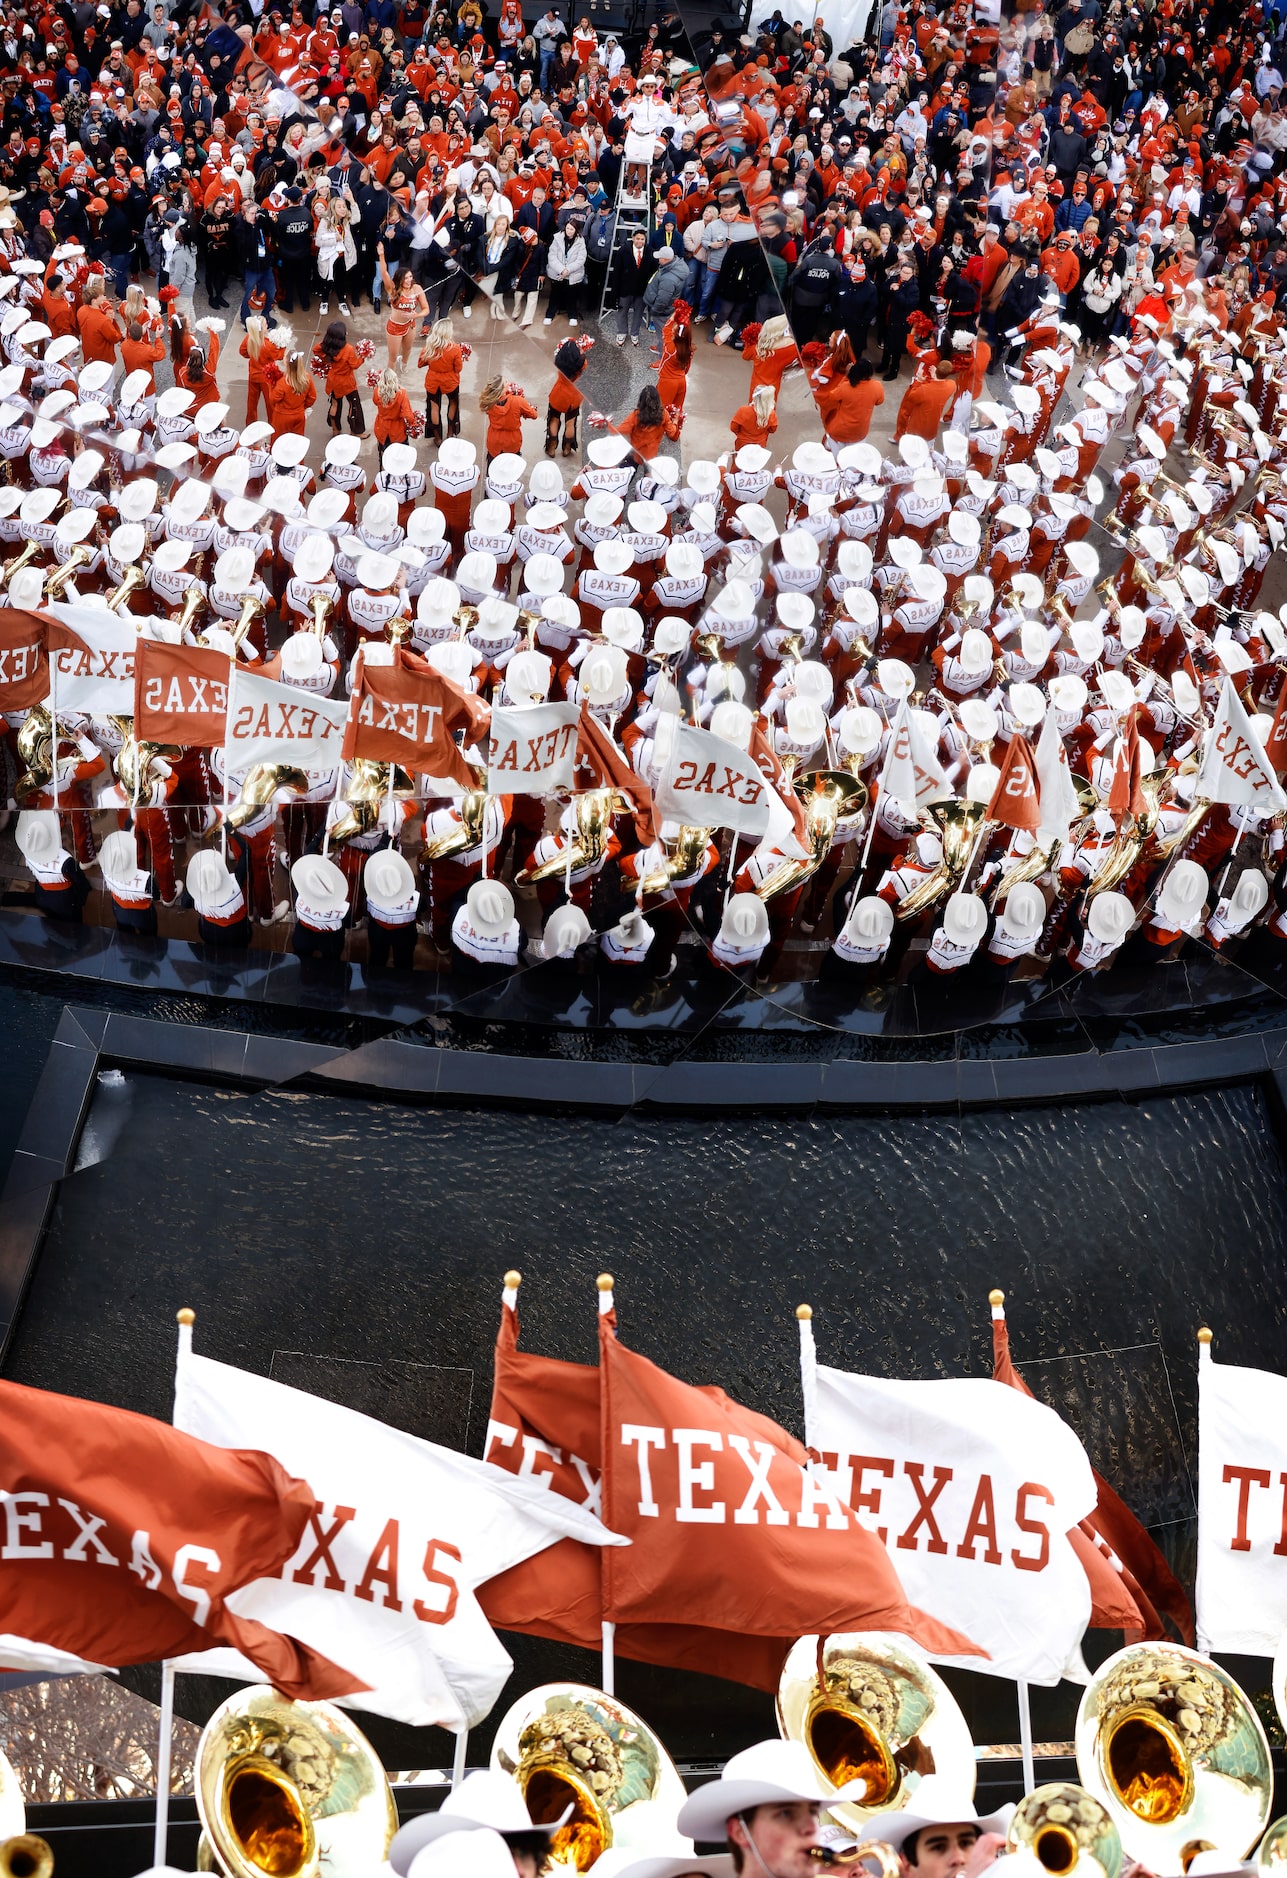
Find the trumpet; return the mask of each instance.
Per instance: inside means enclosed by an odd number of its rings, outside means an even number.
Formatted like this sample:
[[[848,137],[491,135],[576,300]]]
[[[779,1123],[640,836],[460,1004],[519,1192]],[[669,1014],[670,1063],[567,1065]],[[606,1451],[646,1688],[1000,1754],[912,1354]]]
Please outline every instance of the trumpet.
[[[308,629],[320,640],[325,638],[328,626],[335,608],[334,596],[326,592],[319,592],[312,595],[309,603],[312,616],[312,622]],[[262,602],[256,602],[259,606],[262,612]],[[245,604],[243,604],[243,617],[245,613]]]
[[[822,1870],[840,1870],[848,1872],[867,1861],[873,1861],[877,1869],[878,1878],[900,1878],[902,1867],[900,1854],[886,1841],[869,1841],[861,1844],[835,1849],[820,1845],[807,1848],[806,1856]]]
[[[118,613],[124,610],[132,593],[145,585],[147,578],[146,570],[136,562],[126,568],[122,582],[108,594],[106,601],[107,611]]]
[[[81,543],[72,548],[66,560],[46,577],[44,588],[45,600],[60,596],[71,583],[80,567],[92,561],[97,551],[94,547]]]

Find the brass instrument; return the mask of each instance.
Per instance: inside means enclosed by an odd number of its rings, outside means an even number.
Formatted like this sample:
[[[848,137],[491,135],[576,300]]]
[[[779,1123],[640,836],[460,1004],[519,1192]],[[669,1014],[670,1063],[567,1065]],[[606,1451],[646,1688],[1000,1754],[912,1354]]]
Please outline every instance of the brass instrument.
[[[960,887],[972,860],[978,838],[986,821],[987,804],[971,801],[951,800],[929,804],[929,813],[939,828],[943,849],[943,859],[927,878],[904,898],[895,909],[895,921],[902,923],[920,916]]]
[[[453,624],[457,627],[457,639],[464,640],[477,624],[480,617],[480,609],[470,603],[463,603],[453,615]]]
[[[206,604],[206,597],[200,585],[194,581],[189,587],[180,609],[170,615],[172,623],[177,624],[179,630],[178,639],[182,640]]]
[[[640,896],[663,892],[676,879],[695,871],[705,853],[712,831],[706,827],[682,825],[674,844],[673,852],[667,858],[662,867],[643,877],[639,882],[637,891]]]
[[[1013,888],[1021,884],[1033,883],[1054,867],[1058,852],[1063,843],[1056,836],[1044,847],[1035,842],[1028,854],[1020,859],[999,878],[991,893],[989,904],[994,909],[1003,904]]]
[[[58,724],[56,740],[54,722],[45,704],[31,709],[19,730],[17,740],[18,753],[27,767],[14,786],[14,798],[19,805],[48,788],[53,781],[56,763],[65,760],[64,752],[70,748],[79,759],[79,745],[63,724]]]
[[[902,1864],[900,1854],[886,1841],[868,1841],[863,1844],[834,1849],[819,1844],[806,1848],[806,1856],[822,1869],[852,1872],[855,1867],[872,1860],[876,1867],[875,1878],[901,1878]]]
[[[8,585],[19,571],[34,562],[47,544],[31,539],[12,560],[4,564],[0,579],[3,584]]]
[[[1081,1784],[1106,1807],[1131,1859],[1184,1865],[1193,1850],[1215,1845],[1234,1858],[1242,1858],[1264,1831],[1272,1798],[1273,1778],[1265,1732],[1253,1705],[1227,1673],[1196,1652],[1176,1644],[1148,1643],[1127,1646],[1102,1664],[1083,1695],[1074,1734]]]
[[[420,858],[425,863],[453,857],[481,845],[484,837],[486,808],[488,799],[486,787],[463,792],[457,804],[461,820],[459,827],[446,834],[437,836],[423,845]]]
[[[347,1715],[327,1702],[289,1702],[269,1687],[258,1685],[236,1692],[214,1712],[198,1743],[195,1771],[196,1799],[203,1832],[197,1867],[238,1878],[315,1878],[324,1868],[329,1878],[364,1878],[382,1862],[398,1824],[393,1799],[378,1756]]]
[[[331,841],[344,841],[358,834],[366,833],[378,825],[383,806],[388,797],[407,799],[415,795],[414,785],[406,772],[395,766],[366,759],[355,759],[345,797],[349,812],[337,820],[330,830]]]
[[[1211,809],[1212,804],[1204,800],[1196,800],[1176,830],[1171,834],[1155,841],[1154,852],[1159,858],[1168,859],[1182,849],[1196,831]]]
[[[802,882],[813,874],[825,858],[832,844],[840,818],[858,815],[865,805],[869,794],[866,784],[845,770],[818,769],[804,774],[794,786],[805,805],[808,855],[783,861],[755,890],[764,902]],[[783,773],[791,780],[797,760],[789,756],[782,763]]]
[[[225,818],[228,828],[235,830],[241,827],[261,810],[271,804],[279,790],[288,790],[296,794],[305,793],[310,785],[302,769],[284,764],[257,763],[251,766],[246,774],[237,799],[227,810]]]
[[[1256,1864],[1259,1872],[1266,1875],[1280,1871],[1287,1857],[1287,1815],[1275,1821],[1267,1828],[1256,1854]]]
[[[262,618],[265,611],[265,604],[262,597],[249,592],[243,599],[239,616],[231,630],[231,636],[236,647],[240,645],[257,618]]]
[[[54,1870],[54,1854],[46,1839],[34,1834],[22,1833],[0,1843],[0,1878],[51,1878]]]
[[[326,591],[312,594],[309,604],[312,615],[312,622],[308,629],[320,641],[325,638],[330,621],[335,609],[335,597]],[[263,605],[261,601],[256,603],[262,613]],[[246,609],[243,604],[243,616]]]
[[[173,763],[183,757],[183,748],[145,741],[139,745],[135,737],[133,717],[113,714],[109,719],[120,731],[123,741],[114,759],[115,773],[131,800],[136,801],[149,791],[154,779],[151,773],[152,764],[158,759]]]
[[[1070,631],[1074,623],[1074,617],[1069,611],[1065,600],[1057,594],[1048,601],[1047,609],[1060,624],[1065,631]],[[1105,604],[1112,612],[1117,602],[1105,595]]]
[[[1018,1804],[1007,1831],[1007,1851],[1029,1852],[1052,1878],[1062,1878],[1075,1872],[1078,1878],[1118,1878],[1124,1862],[1121,1838],[1106,1807],[1090,1793],[1072,1783],[1058,1782],[1038,1787]]]
[[[19,1780],[15,1769],[4,1754],[0,1752],[0,1843],[8,1842],[25,1834],[26,1818],[25,1805]]]
[[[124,609],[132,593],[146,584],[147,575],[143,567],[136,563],[126,567],[121,583],[109,593],[106,599],[106,607],[108,611],[119,612]]]
[[[1115,836],[1105,857],[1088,884],[1085,895],[1087,904],[1100,893],[1116,890],[1132,871],[1156,825],[1160,815],[1160,800],[1164,782],[1162,778],[1151,775],[1141,779],[1141,789],[1146,799],[1146,809],[1131,829],[1121,828]]]
[[[61,596],[67,586],[71,584],[79,568],[93,560],[97,551],[94,547],[81,543],[72,548],[66,560],[46,577],[44,585],[44,598],[47,600]]]
[[[783,1738],[803,1743],[824,1780],[835,1790],[858,1777],[868,1784],[863,1800],[828,1803],[828,1811],[851,1830],[862,1831],[873,1818],[894,1810],[914,1809],[916,1788],[929,1772],[945,1776],[965,1797],[973,1794],[976,1770],[973,1745],[963,1713],[942,1678],[911,1646],[875,1631],[800,1638],[792,1647],[782,1671],[777,1696],[777,1722]]]
[[[558,877],[566,871],[600,861],[617,801],[611,788],[583,791],[574,798],[577,835],[568,847],[546,861],[522,871],[517,877],[518,884],[533,884]]]
[[[491,1754],[491,1769],[514,1776],[535,1824],[552,1824],[572,1812],[550,1839],[551,1866],[586,1872],[605,1849],[649,1844],[659,1819],[673,1819],[685,1797],[684,1784],[656,1734],[616,1698],[584,1686],[569,1683],[546,1685],[528,1693],[510,1708],[498,1727]]]
[[[526,634],[527,650],[533,650],[535,646],[535,637],[542,618],[542,614],[520,609],[516,622],[516,628],[521,634]]]

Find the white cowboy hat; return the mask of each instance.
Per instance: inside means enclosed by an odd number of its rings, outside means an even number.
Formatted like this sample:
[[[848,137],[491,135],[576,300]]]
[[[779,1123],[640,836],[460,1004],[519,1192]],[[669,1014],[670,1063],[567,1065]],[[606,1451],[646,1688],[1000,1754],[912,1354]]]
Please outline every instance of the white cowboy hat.
[[[852,940],[881,943],[887,942],[892,935],[894,920],[893,912],[887,902],[874,895],[854,897],[844,923],[844,935]]]
[[[512,518],[511,504],[499,498],[486,498],[475,506],[472,521],[472,531],[485,535],[503,533],[509,529]]]
[[[900,699],[909,696],[916,686],[916,676],[912,668],[903,661],[891,658],[880,660],[877,666],[877,679],[880,690],[891,698]]]
[[[229,406],[224,403],[213,402],[202,407],[195,416],[194,423],[198,435],[204,438],[220,428],[229,411]]]
[[[978,547],[981,539],[981,527],[977,517],[969,513],[953,511],[949,516],[947,525],[949,536],[954,543],[968,547]]]
[[[1108,942],[1119,940],[1129,931],[1135,920],[1135,910],[1130,900],[1120,892],[1106,891],[1097,895],[1091,902],[1087,923],[1089,932],[1097,941]]]
[[[803,631],[813,623],[816,611],[815,603],[810,596],[789,590],[777,595],[775,601],[775,614],[780,623],[790,631]]]
[[[527,520],[528,526],[537,532],[552,532],[561,528],[567,518],[562,508],[551,502],[535,502],[528,511]]]
[[[514,901],[509,889],[502,883],[489,879],[476,881],[469,889],[466,900],[470,923],[485,935],[500,936],[508,930],[514,918]]]
[[[493,458],[488,471],[488,478],[499,486],[508,486],[521,481],[527,470],[526,459],[519,454],[511,452],[502,452]]]
[[[347,510],[348,500],[344,492],[329,488],[324,488],[316,493],[307,504],[306,517],[311,527],[328,531],[336,526],[343,518]]]
[[[945,597],[947,581],[941,570],[931,565],[919,565],[910,570],[909,585],[918,600],[931,604],[941,603]]]
[[[869,706],[854,706],[845,710],[840,719],[838,730],[840,742],[847,753],[866,756],[878,748],[884,733],[884,725],[878,713]]]
[[[651,646],[652,652],[661,657],[670,657],[685,651],[691,642],[694,629],[688,621],[677,615],[667,615],[658,620],[653,630]]]
[[[568,500],[559,466],[552,462],[541,462],[533,469],[529,482],[529,500],[534,506],[541,504],[554,507],[561,511],[566,509]]]
[[[68,475],[68,487],[75,489],[86,489],[106,463],[100,451],[90,449],[82,452],[73,462]]]
[[[334,556],[334,542],[329,536],[318,533],[310,533],[301,540],[295,551],[292,564],[293,573],[302,581],[312,583],[325,581],[332,571]]]
[[[1073,573],[1078,576],[1094,578],[1099,572],[1100,562],[1098,553],[1091,543],[1081,541],[1071,541],[1064,544],[1064,554]]]
[[[666,573],[673,578],[683,580],[696,579],[702,572],[704,565],[702,553],[696,544],[676,541],[667,549],[664,559]]]
[[[395,443],[387,446],[385,450],[382,468],[384,473],[401,476],[409,474],[415,470],[417,458],[415,449],[412,445]]]
[[[512,696],[527,695],[534,702],[544,702],[548,695],[553,669],[552,660],[545,654],[532,649],[523,649],[513,655],[506,667],[504,677],[505,687]]]
[[[712,495],[718,489],[720,482],[720,473],[717,464],[705,459],[697,459],[690,464],[685,476],[686,486],[700,496]]]
[[[614,703],[628,687],[627,655],[618,645],[597,646],[587,654],[580,668],[579,679],[581,694],[589,705],[608,705]]]
[[[195,459],[197,452],[194,446],[185,442],[173,442],[164,445],[156,451],[153,461],[156,467],[174,471]],[[299,488],[295,485],[297,496]]]
[[[785,738],[791,743],[811,751],[819,745],[826,732],[827,722],[824,711],[815,699],[807,696],[797,695],[787,699],[784,729]]]
[[[644,637],[644,621],[635,608],[618,606],[605,609],[602,618],[602,635],[610,644],[628,652],[638,651],[642,648]]]
[[[63,498],[60,490],[49,486],[39,486],[26,493],[20,503],[19,514],[20,520],[27,524],[44,524]]]
[[[634,555],[628,543],[618,538],[609,538],[596,543],[593,552],[593,559],[596,570],[614,576],[624,574],[633,563]],[[544,557],[551,560],[555,557]]]
[[[1034,940],[1041,932],[1046,916],[1046,903],[1038,888],[1030,882],[1019,882],[1011,889],[1002,908],[999,923],[1008,936],[1025,941]]]
[[[179,540],[164,540],[153,549],[151,566],[165,572],[178,572],[186,566],[192,554],[194,543]]]
[[[494,589],[497,572],[496,556],[485,550],[474,550],[465,554],[457,564],[455,580],[460,589],[472,592],[486,592]],[[528,562],[527,573],[530,579],[531,560],[551,560],[555,557],[533,556]],[[538,593],[540,588],[532,588]]]
[[[767,447],[760,445],[744,445],[735,454],[734,462],[736,470],[748,473],[756,473],[766,468],[771,460],[771,452]]]
[[[639,533],[656,533],[664,529],[667,519],[667,512],[659,503],[649,500],[632,501],[627,507],[627,518],[630,529]]]
[[[230,454],[223,457],[215,464],[211,473],[211,482],[216,494],[222,499],[244,497],[252,466],[247,458],[238,454]]]
[[[620,497],[596,492],[586,500],[583,510],[583,519],[587,525],[597,528],[613,527],[619,522],[624,510],[624,503]]]
[[[397,577],[398,563],[395,557],[367,550],[358,560],[356,570],[359,585],[364,589],[379,592],[392,586]]]
[[[1119,714],[1129,711],[1136,701],[1134,687],[1128,677],[1120,671],[1109,669],[1100,674],[1098,683],[1100,692],[1110,709]]]
[[[262,420],[257,420],[246,426],[241,434],[241,446],[247,448],[254,448],[261,443],[265,442],[272,434],[272,425]]]
[[[1011,714],[1020,725],[1026,727],[1035,727],[1043,721],[1046,709],[1046,700],[1037,685],[1021,682],[1011,685],[1008,695],[1008,705]]]
[[[731,896],[724,910],[719,937],[731,946],[740,949],[766,945],[770,934],[768,914],[763,902],[755,893],[742,893]],[[678,1824],[685,1836],[717,1841],[725,1836],[725,1822],[697,1831],[683,1823],[685,1813],[699,1795],[694,1795],[680,1812]],[[709,1794],[722,1783],[716,1782],[702,1790],[702,1794]],[[765,1795],[766,1801],[783,1796],[776,1794]],[[746,1804],[763,1803],[753,1800]],[[798,1744],[770,1744],[792,1746]]]
[[[118,525],[113,531],[109,539],[109,553],[118,566],[125,566],[134,563],[141,557],[146,541],[145,531],[141,525],[132,522]]]
[[[947,900],[943,916],[943,929],[946,937],[955,944],[965,944],[978,939],[986,928],[988,916],[985,904],[977,894],[957,891]]]
[[[61,831],[58,816],[53,810],[25,810],[20,812],[14,838],[20,851],[29,861],[57,853],[61,845]]]
[[[84,541],[93,531],[97,521],[96,511],[88,507],[79,507],[68,511],[61,516],[55,527],[55,536],[59,543],[70,546]]]
[[[963,634],[958,653],[958,660],[967,672],[976,673],[990,670],[993,660],[993,648],[987,634],[978,629],[970,628]]]
[[[438,461],[443,467],[451,469],[464,469],[472,467],[476,464],[477,456],[476,446],[468,440],[460,437],[447,438],[438,448]]]
[[[977,1813],[972,1795],[943,1775],[929,1774],[922,1778],[915,1792],[916,1808],[880,1814],[868,1821],[862,1836],[867,1839],[879,1838],[900,1851],[907,1836],[931,1826],[975,1823],[982,1833],[1005,1833],[1014,1807],[1008,1805],[987,1816]],[[949,910],[955,901],[975,901],[978,896],[957,894],[948,903]],[[977,916],[973,908],[961,914],[972,921]],[[979,900],[977,909],[986,923],[986,911]],[[978,929],[971,924],[969,938]]]
[[[1004,472],[1005,480],[1021,491],[1030,492],[1035,491],[1039,484],[1039,474],[1028,463],[1016,462],[1007,466]]]
[[[231,876],[225,862],[217,851],[206,849],[195,854],[189,862],[185,882],[188,892],[200,911],[203,903],[212,900],[224,887]]]
[[[574,905],[565,905],[555,909],[547,920],[542,937],[542,953],[547,960],[559,957],[571,957],[591,934],[590,922],[583,910]]]
[[[324,454],[324,463],[336,466],[350,466],[355,462],[360,451],[361,441],[357,436],[334,436],[327,443]],[[388,454],[386,450],[386,463]]]
[[[542,596],[560,593],[564,585],[565,569],[563,564],[554,554],[538,553],[529,556],[524,569],[524,584],[530,592]],[[495,578],[495,557],[486,556],[492,561],[492,576],[485,584],[471,579],[465,583],[472,587],[482,584],[493,585]]]
[[[125,484],[118,493],[116,507],[123,520],[129,522],[140,522],[154,512],[159,493],[158,483],[149,478],[141,478]]]
[[[195,400],[194,394],[190,391],[175,387],[162,392],[157,399],[156,409],[158,416],[167,418],[179,416],[188,410]]]
[[[397,849],[385,849],[372,854],[364,865],[363,878],[368,895],[374,894],[379,901],[386,904],[404,900],[415,891],[415,878],[404,856]],[[318,643],[311,634],[305,634],[312,644]]]
[[[736,520],[748,536],[762,545],[768,545],[777,538],[777,527],[769,511],[760,504],[740,504],[736,511]]]
[[[1163,881],[1156,898],[1156,912],[1164,924],[1183,927],[1191,923],[1206,901],[1209,890],[1208,878],[1204,869],[1195,861],[1179,860],[1172,864]]]
[[[709,726],[711,733],[743,750],[748,748],[755,720],[748,707],[736,699],[729,697],[717,704],[712,713]]]
[[[819,545],[816,537],[806,530],[796,528],[781,536],[780,546],[783,559],[789,566],[802,570],[817,567],[819,560]]]
[[[418,1855],[408,1874],[413,1870],[416,1878],[491,1878],[512,1878],[514,1862],[504,1838],[492,1830],[466,1827],[446,1834],[428,1844]],[[470,898],[481,887],[495,891],[495,882],[479,882],[471,889]],[[506,923],[496,929],[498,933],[505,931]],[[480,921],[474,919],[474,924],[485,930]]]
[[[1102,656],[1104,645],[1104,635],[1102,630],[1094,621],[1074,621],[1067,634],[1077,657],[1088,663],[1094,663]]]
[[[1050,701],[1058,713],[1079,713],[1084,709],[1089,695],[1085,680],[1079,674],[1062,674],[1050,681],[1048,688]]]
[[[406,529],[406,539],[408,543],[422,549],[442,541],[445,535],[445,519],[443,513],[435,507],[418,507],[411,512]]]
[[[323,856],[306,854],[298,859],[291,868],[291,881],[297,896],[302,895],[320,911],[339,912],[347,910],[349,902],[348,884],[343,873],[333,862]]]
[[[305,685],[318,675],[325,662],[321,653],[321,641],[304,626],[299,633],[292,633],[282,647],[282,685]]]
[[[592,465],[599,468],[611,468],[619,466],[631,452],[631,446],[626,438],[617,433],[591,440],[587,448],[587,455]]]
[[[929,444],[924,438],[909,433],[898,440],[897,449],[903,463],[914,470],[920,470],[929,460]]]
[[[206,485],[194,479],[183,482],[172,494],[168,506],[170,519],[184,525],[194,524],[204,515],[209,505],[212,493]]]
[[[710,1843],[727,1839],[727,1821],[757,1806],[778,1803],[817,1802],[831,1804],[849,1798],[860,1799],[866,1786],[858,1780],[838,1789],[823,1781],[808,1750],[801,1742],[778,1740],[763,1741],[731,1755],[720,1778],[697,1789],[680,1808],[675,1823],[679,1832],[695,1841]],[[770,922],[763,902],[754,894],[736,894],[728,901],[722,931],[737,945],[755,939],[767,942]],[[746,912],[746,930],[729,922],[735,909]],[[889,1815],[879,1815],[882,1839]]]
[[[232,531],[240,533],[255,531],[265,512],[260,504],[235,496],[226,499],[224,504],[223,519],[225,526]]]
[[[881,468],[880,452],[872,445],[861,441],[844,446],[837,459],[840,468],[848,473],[872,480],[878,479]]]
[[[461,689],[468,689],[475,662],[475,649],[467,641],[450,640],[430,646],[425,654],[426,662]]]
[[[499,1835],[541,1833],[551,1839],[562,1821],[540,1826],[533,1822],[519,1786],[512,1776],[501,1772],[479,1769],[469,1774],[447,1795],[438,1811],[413,1818],[395,1834],[388,1851],[388,1861],[399,1878],[405,1878],[413,1858],[423,1847],[450,1834],[486,1828]],[[413,883],[410,870],[405,861],[401,862],[407,873],[408,891]],[[373,855],[366,868],[383,856]]]

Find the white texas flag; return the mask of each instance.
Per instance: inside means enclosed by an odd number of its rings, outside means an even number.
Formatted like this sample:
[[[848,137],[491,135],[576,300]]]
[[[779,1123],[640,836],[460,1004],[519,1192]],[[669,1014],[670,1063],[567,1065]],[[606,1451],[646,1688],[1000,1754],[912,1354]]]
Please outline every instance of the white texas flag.
[[[414,1725],[440,1725],[457,1732],[480,1721],[493,1705],[513,1666],[474,1595],[478,1585],[566,1537],[597,1545],[626,1544],[575,1502],[497,1467],[411,1436],[324,1400],[181,1349],[176,1373],[175,1426],[218,1446],[264,1450],[313,1488],[318,1503],[297,1551],[278,1579],[260,1580],[233,1595],[232,1607],[312,1644],[371,1686],[346,1704]],[[217,1650],[178,1660],[182,1669],[255,1681],[259,1673],[235,1651]]]
[[[934,752],[928,747],[905,697],[901,702],[891,730],[888,749],[879,781],[880,789],[910,809],[951,797],[954,792]]]
[[[1204,1342],[1199,1357],[1198,1545],[1195,1604],[1199,1650],[1274,1656],[1287,1632],[1287,1378],[1257,1369],[1214,1363]]]
[[[527,794],[544,797],[559,789],[573,790],[580,710],[578,704],[557,702],[514,707],[492,707],[488,752],[488,793],[500,795]]]
[[[1088,1579],[1067,1536],[1098,1502],[1093,1470],[1078,1438],[1054,1410],[993,1380],[892,1381],[845,1372],[817,1364],[811,1322],[800,1321],[801,1359],[807,1445],[819,1456],[838,1495],[886,1545],[910,1603],[964,1632],[989,1653],[987,1658],[948,1659],[975,1670],[1050,1686],[1063,1679],[1087,1680],[1079,1646],[1092,1612]]]
[[[233,772],[258,764],[291,765],[307,770],[328,770],[338,764],[349,709],[347,699],[335,700],[254,674],[234,662],[231,669],[225,745]]]
[[[52,603],[41,609],[49,621],[47,628],[52,691],[59,713],[133,714],[134,707],[134,659],[138,636],[138,622],[130,616],[120,616],[102,607]]]
[[[1201,766],[1194,788],[1195,799],[1217,803],[1255,806],[1267,816],[1287,810],[1287,799],[1230,678],[1226,674],[1213,727],[1209,733]]]
[[[691,826],[722,827],[759,837],[769,831],[772,805],[780,800],[752,756],[727,740],[677,719],[669,720],[673,730],[661,781],[654,794],[655,810],[662,817]]]

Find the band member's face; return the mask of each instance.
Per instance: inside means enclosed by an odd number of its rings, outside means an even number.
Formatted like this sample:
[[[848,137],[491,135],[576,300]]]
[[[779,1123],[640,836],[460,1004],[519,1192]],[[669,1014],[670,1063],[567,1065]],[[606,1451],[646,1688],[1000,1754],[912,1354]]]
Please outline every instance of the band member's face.
[[[742,1846],[747,1855],[743,1864],[744,1878],[788,1878],[813,1878],[818,1862],[810,1857],[810,1848],[818,1843],[819,1802],[779,1802],[754,1808],[746,1816],[730,1819],[728,1829],[730,1842]]]
[[[962,1871],[979,1836],[979,1828],[973,1824],[963,1824],[923,1829],[917,1836],[915,1863],[910,1863],[905,1856],[902,1862],[906,1878],[950,1878]]]

